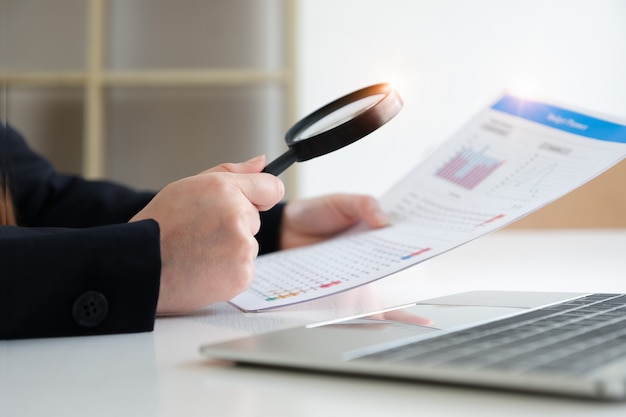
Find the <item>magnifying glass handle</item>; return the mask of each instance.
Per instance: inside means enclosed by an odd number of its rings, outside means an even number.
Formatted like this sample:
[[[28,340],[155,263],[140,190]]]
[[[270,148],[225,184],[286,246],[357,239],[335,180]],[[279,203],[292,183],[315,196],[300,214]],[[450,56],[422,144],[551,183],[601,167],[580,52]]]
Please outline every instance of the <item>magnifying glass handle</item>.
[[[295,152],[290,148],[284,153],[280,156],[271,162],[264,168],[262,172],[269,173],[277,176],[284,171],[295,162],[297,161],[297,157]]]

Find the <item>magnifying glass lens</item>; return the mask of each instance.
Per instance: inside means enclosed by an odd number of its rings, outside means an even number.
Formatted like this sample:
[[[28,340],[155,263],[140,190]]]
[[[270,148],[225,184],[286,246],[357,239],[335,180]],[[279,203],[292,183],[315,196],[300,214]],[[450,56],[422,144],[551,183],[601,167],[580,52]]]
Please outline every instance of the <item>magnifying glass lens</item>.
[[[360,114],[366,111],[377,104],[381,100],[386,96],[383,94],[375,94],[352,102],[323,117],[301,131],[298,135],[293,138],[293,141],[301,141],[328,131],[353,119]]]

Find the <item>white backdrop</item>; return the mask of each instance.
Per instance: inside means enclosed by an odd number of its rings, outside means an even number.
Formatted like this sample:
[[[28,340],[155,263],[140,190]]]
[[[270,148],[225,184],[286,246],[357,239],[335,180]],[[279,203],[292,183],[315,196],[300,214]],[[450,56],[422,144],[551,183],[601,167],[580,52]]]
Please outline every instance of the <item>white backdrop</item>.
[[[298,166],[298,195],[304,197],[333,192],[364,192],[379,196],[406,173],[431,149],[461,127],[472,116],[506,90],[581,108],[614,115],[626,121],[626,0],[299,0],[299,113],[303,115],[339,96],[369,84],[388,81],[397,87],[406,104],[400,115],[380,130],[348,148]]]

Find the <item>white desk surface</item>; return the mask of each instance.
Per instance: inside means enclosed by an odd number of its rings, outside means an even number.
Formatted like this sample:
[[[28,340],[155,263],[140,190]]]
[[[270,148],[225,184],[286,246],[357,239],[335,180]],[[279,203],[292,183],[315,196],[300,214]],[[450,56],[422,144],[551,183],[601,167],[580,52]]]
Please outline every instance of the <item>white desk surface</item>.
[[[28,416],[117,416],[210,416],[231,417],[333,416],[386,417],[426,415],[439,416],[595,416],[626,416],[626,403],[602,403],[562,398],[407,382],[238,367],[203,359],[197,352],[200,344],[368,311],[378,306],[390,306],[458,292],[485,289],[626,292],[626,230],[617,231],[497,232],[417,266],[359,289],[329,298],[265,313],[244,314],[227,304],[220,304],[186,317],[158,318],[154,333],[76,338],[0,341],[0,415],[9,417]]]

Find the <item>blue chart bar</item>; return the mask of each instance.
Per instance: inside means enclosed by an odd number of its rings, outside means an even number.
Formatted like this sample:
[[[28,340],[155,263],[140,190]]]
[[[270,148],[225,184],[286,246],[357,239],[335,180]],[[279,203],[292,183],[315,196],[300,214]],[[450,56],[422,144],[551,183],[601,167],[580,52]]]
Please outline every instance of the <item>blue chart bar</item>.
[[[476,151],[468,147],[464,147],[440,169],[436,173],[437,176],[463,187],[471,190],[486,178],[504,162],[485,155],[487,148],[480,151]]]

